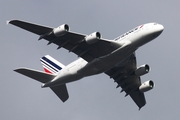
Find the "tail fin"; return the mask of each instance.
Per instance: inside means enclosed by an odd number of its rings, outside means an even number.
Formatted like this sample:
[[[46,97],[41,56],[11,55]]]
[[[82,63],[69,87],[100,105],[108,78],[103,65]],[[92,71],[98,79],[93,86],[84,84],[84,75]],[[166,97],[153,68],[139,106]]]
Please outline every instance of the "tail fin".
[[[57,74],[61,69],[65,67],[64,65],[53,58],[51,56],[47,55],[45,56],[44,56],[41,58],[40,59],[41,62],[45,72],[48,73],[53,74]]]

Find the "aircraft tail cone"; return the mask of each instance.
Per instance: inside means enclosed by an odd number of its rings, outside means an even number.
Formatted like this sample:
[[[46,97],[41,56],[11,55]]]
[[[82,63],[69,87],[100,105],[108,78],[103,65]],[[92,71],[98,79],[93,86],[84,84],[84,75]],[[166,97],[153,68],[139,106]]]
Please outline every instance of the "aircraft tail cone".
[[[45,84],[42,84],[41,87],[41,88],[45,88],[44,87]]]
[[[46,83],[44,84],[43,85],[42,83],[41,88],[49,87]]]

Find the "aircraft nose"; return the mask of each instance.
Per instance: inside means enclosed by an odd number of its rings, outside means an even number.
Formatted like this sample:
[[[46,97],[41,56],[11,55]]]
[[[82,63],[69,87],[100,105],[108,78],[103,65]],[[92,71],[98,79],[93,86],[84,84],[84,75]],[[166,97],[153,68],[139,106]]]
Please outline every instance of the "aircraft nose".
[[[160,24],[157,24],[155,28],[156,28],[156,31],[161,33],[164,29],[164,26]]]
[[[160,24],[156,24],[158,23],[154,24],[154,32],[153,36],[156,38],[158,36],[163,32],[164,28],[164,26]]]
[[[158,26],[159,31],[163,31],[164,30],[164,26],[160,24]]]

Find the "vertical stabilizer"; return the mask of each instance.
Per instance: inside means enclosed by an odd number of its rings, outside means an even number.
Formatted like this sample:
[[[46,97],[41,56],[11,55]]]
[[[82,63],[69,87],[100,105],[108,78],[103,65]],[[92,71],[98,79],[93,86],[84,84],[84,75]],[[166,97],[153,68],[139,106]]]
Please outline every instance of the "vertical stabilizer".
[[[65,67],[64,65],[53,58],[49,55],[46,55],[41,58],[40,59],[41,62],[45,72],[48,73],[53,74],[57,74],[61,69]]]

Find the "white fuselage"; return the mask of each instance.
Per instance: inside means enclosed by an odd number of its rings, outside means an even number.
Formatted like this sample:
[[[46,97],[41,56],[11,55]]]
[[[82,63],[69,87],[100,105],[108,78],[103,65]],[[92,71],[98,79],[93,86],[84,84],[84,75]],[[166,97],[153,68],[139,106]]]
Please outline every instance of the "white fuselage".
[[[92,61],[88,63],[88,62],[81,58],[80,58],[73,62],[68,65],[61,70],[53,80],[43,85],[43,87],[49,87],[67,83],[70,82],[78,80],[84,77],[97,74],[102,73],[112,68],[134,52],[141,46],[149,42],[155,38],[160,35],[164,28],[162,25],[155,23],[149,23],[137,27],[120,36],[113,40],[113,42],[118,43],[116,44],[120,47],[108,55],[102,56],[99,58],[97,58]]]

